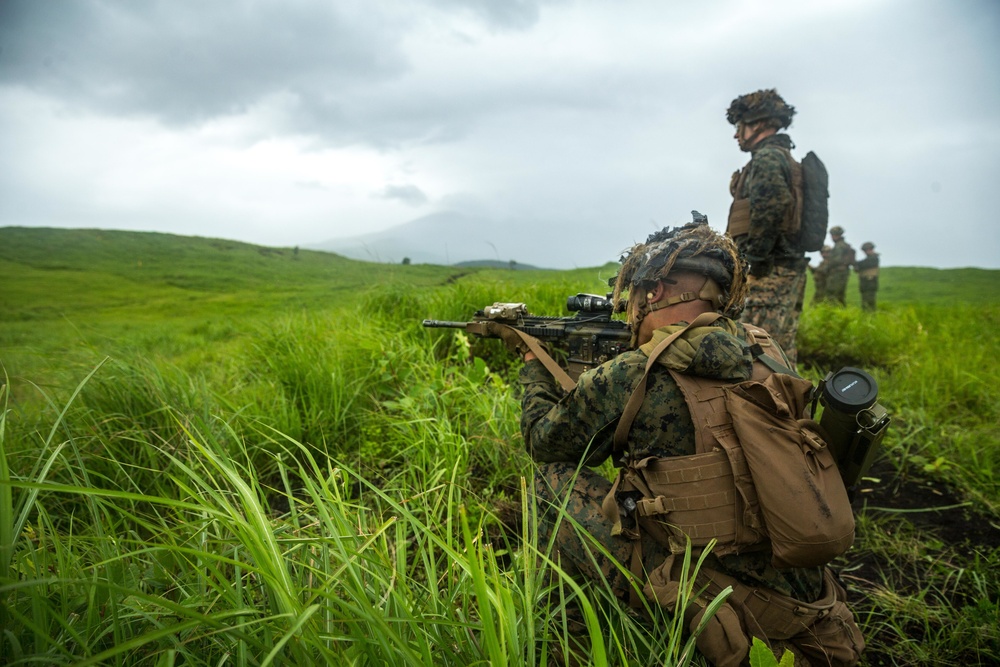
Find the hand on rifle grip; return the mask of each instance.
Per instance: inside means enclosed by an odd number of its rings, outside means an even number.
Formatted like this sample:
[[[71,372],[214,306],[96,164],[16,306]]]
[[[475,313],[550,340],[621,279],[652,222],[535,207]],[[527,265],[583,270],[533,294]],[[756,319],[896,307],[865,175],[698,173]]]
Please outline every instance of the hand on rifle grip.
[[[495,322],[488,322],[484,328],[486,332],[489,336],[501,339],[504,343],[507,349],[521,357],[529,351],[529,347],[513,328],[509,326]]]

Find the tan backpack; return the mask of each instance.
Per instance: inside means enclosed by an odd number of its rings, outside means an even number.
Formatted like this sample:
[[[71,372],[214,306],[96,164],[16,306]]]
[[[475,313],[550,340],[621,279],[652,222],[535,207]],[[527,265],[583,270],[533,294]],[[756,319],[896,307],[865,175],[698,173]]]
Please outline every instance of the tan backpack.
[[[813,388],[812,382],[781,373],[771,373],[763,381],[751,380],[724,388],[724,406],[731,419],[731,428],[715,426],[711,430],[723,438],[735,438],[742,448],[756,492],[766,534],[771,542],[772,564],[778,567],[810,567],[824,565],[848,550],[853,543],[855,522],[847,492],[834,458],[815,421],[805,416]],[[692,413],[693,418],[702,418],[701,414]]]
[[[775,567],[811,567],[825,564],[850,549],[854,536],[854,519],[844,482],[816,421],[806,417],[814,385],[785,368],[765,331],[745,324],[753,342],[770,355],[755,361],[753,379],[734,384],[671,372],[688,405],[696,431],[696,451],[694,455],[628,462],[604,506],[609,517],[617,514],[612,505],[616,491],[640,489],[645,497],[638,505],[639,524],[660,541],[666,536],[672,549],[687,537],[696,545],[718,539],[717,553],[732,553],[765,546],[769,541]],[[628,432],[644,398],[647,375],[658,357],[682,332],[663,340],[650,354],[644,375],[627,404],[615,435],[616,453],[623,452]],[[677,477],[696,482],[700,497],[721,500],[694,504],[678,497]],[[718,314],[704,314],[689,326],[704,326],[716,321]],[[721,465],[732,472],[723,475],[716,472]]]

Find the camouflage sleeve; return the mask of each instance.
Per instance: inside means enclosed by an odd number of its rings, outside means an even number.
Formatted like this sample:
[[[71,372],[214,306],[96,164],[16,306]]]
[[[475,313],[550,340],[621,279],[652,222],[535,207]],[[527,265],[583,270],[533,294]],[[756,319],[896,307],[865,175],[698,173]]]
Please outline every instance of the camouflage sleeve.
[[[775,246],[781,236],[784,219],[793,199],[790,185],[791,179],[790,167],[783,153],[776,149],[762,149],[753,155],[747,180],[750,203],[750,227],[745,248],[747,258],[751,265],[751,274],[760,277],[768,275],[773,271],[773,254]]]
[[[541,462],[558,462],[585,463],[592,466],[601,464],[611,453],[613,428],[607,428],[617,422],[630,391],[631,383],[622,378],[614,380],[613,361],[582,374],[576,387],[568,393],[564,393],[541,363],[533,361],[525,364],[520,373],[520,382],[523,386],[521,430],[528,451],[534,460]]]

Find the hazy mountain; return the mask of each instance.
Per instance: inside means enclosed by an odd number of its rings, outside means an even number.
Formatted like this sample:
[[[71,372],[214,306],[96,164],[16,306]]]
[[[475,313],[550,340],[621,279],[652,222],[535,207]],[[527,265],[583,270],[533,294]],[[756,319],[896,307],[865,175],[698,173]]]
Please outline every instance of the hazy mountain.
[[[473,260],[469,261],[459,262],[452,265],[458,267],[471,267],[484,268],[503,269],[526,270],[535,270],[541,268],[533,265],[517,262],[512,260],[505,262],[493,260]]]
[[[485,231],[489,229],[489,223],[484,219],[449,211],[432,214],[385,230],[348,238],[334,239],[312,246],[313,249],[331,251],[350,258],[371,261],[397,263],[408,257],[413,263],[429,263],[446,265],[460,262],[489,258],[501,261],[496,255],[496,250],[485,241]]]
[[[344,239],[334,239],[307,247],[312,249],[330,251],[350,258],[371,261],[398,263],[408,257],[412,263],[428,263],[448,265],[470,262],[479,263],[484,261],[506,265],[512,260],[517,264],[526,264],[538,267],[551,267],[559,263],[547,255],[545,248],[557,247],[554,240],[560,233],[557,224],[547,225],[531,221],[498,221],[483,217],[452,211],[446,211],[425,216],[404,224],[381,231]]]

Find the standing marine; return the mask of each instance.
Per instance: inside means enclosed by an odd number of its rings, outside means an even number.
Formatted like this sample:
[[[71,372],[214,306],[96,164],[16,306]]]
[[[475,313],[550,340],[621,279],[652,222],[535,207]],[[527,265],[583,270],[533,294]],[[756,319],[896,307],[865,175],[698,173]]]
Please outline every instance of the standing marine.
[[[855,269],[858,274],[862,308],[867,311],[876,311],[876,296],[879,285],[879,254],[875,252],[875,245],[871,242],[864,242],[861,247],[866,256],[855,264]]]
[[[734,173],[730,183],[730,192],[733,197],[727,229],[750,265],[749,294],[741,321],[761,327],[773,334],[794,366],[797,351],[795,340],[805,292],[807,259],[804,250],[797,245],[793,231],[798,228],[802,218],[801,167],[790,155],[794,144],[788,135],[778,131],[789,127],[796,112],[773,88],[743,95],[733,100],[727,112],[727,120],[737,128],[734,136],[741,150],[751,154],[750,160],[741,170]]]
[[[855,251],[844,239],[844,229],[838,225],[830,228],[829,233],[833,243],[830,255],[830,267],[827,273],[827,283],[828,299],[832,302],[846,305],[846,293],[850,270],[855,262]]]

